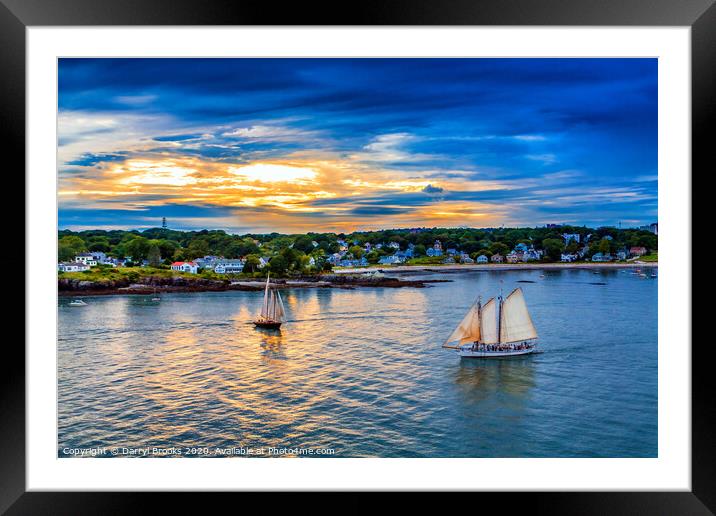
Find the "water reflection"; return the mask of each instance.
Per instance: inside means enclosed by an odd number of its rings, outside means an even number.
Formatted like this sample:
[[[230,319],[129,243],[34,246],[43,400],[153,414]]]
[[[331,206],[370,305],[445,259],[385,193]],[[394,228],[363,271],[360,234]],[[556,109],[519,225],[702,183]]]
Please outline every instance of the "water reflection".
[[[520,357],[513,357],[501,359],[461,359],[458,366],[454,372],[453,378],[456,385],[460,388],[460,392],[469,400],[476,402],[486,398],[497,392],[509,394],[521,398],[527,397],[536,384],[535,377],[535,361],[537,357],[530,355]]]
[[[251,323],[261,305],[262,292],[165,294],[157,307],[128,296],[87,297],[87,307],[69,308],[63,298],[59,302],[58,378],[59,446],[133,445],[287,446],[334,447],[340,457],[553,456],[642,456],[656,453],[656,281],[646,281],[626,273],[595,276],[591,271],[545,271],[463,273],[437,276],[452,281],[421,289],[301,289],[283,291],[288,321],[278,330],[258,329]],[[500,360],[464,360],[439,347],[477,295],[493,296],[503,289],[522,286],[546,354]],[[626,345],[638,351],[625,363],[613,349]],[[605,327],[609,327],[609,346],[604,345]],[[503,439],[506,432],[521,438]],[[597,279],[608,285],[589,285]],[[537,434],[551,439],[534,440]]]
[[[256,328],[255,331],[260,335],[260,346],[264,352],[264,357],[267,359],[285,359],[286,355],[282,347],[283,340],[282,339],[282,333],[280,329],[260,328]]]

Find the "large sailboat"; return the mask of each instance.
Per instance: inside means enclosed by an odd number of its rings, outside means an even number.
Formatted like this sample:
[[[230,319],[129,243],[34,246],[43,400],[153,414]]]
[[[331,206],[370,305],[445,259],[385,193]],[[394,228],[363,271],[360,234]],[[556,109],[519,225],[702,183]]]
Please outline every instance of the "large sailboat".
[[[254,324],[258,327],[264,328],[279,329],[281,325],[285,320],[285,312],[282,300],[280,294],[277,289],[270,289],[270,273],[268,273],[262,308],[258,317],[254,320]]]
[[[536,351],[536,340],[538,336],[527,308],[521,288],[516,288],[504,300],[501,294],[496,298],[491,298],[483,305],[479,298],[471,307],[461,322],[443,344],[443,348],[456,349],[460,357],[483,358],[505,357],[529,354]]]

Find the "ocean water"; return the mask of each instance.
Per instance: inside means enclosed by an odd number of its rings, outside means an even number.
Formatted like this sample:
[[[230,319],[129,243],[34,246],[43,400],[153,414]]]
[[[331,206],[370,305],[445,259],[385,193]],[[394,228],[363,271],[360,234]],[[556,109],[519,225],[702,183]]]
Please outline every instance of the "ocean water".
[[[138,296],[86,297],[87,307],[68,307],[69,298],[59,300],[58,383],[58,456],[75,456],[73,450],[95,447],[205,449],[214,457],[216,449],[283,449],[287,455],[303,454],[305,450],[331,450],[332,457],[657,457],[657,279],[645,279],[622,269],[466,272],[412,277],[452,280],[421,289],[298,289],[282,291],[288,320],[280,332],[256,329],[250,322],[261,305],[262,292],[238,292],[164,294],[157,306]],[[440,346],[479,293],[485,300],[503,288],[506,293],[520,285],[540,336],[541,354],[498,360],[463,359]]]

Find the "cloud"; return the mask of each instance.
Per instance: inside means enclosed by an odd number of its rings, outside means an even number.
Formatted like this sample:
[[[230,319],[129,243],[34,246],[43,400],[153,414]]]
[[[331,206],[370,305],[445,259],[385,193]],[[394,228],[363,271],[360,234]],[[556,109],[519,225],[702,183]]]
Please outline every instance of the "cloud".
[[[653,59],[63,59],[59,61],[58,163],[61,225],[68,209],[84,210],[88,220],[93,210],[110,205],[118,212],[98,225],[125,220],[141,223],[135,212],[177,205],[222,207],[234,211],[207,217],[184,216],[184,223],[281,230],[446,224],[535,223],[553,214],[584,222],[610,217],[616,220],[647,220],[656,216],[657,132],[657,61]]]
[[[445,190],[441,187],[434,186],[431,184],[429,184],[423,188],[422,191],[423,192],[430,194],[442,193]]]

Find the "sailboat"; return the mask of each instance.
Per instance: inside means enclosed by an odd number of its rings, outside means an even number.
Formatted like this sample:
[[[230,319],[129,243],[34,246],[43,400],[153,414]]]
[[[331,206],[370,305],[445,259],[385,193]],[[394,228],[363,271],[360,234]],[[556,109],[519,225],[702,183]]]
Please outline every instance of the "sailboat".
[[[460,357],[482,358],[506,357],[534,353],[536,349],[537,332],[532,322],[521,288],[516,288],[504,300],[501,294],[496,298],[491,298],[482,306],[480,298],[472,305],[461,322],[443,344],[443,348],[456,349]]]
[[[161,299],[157,293],[157,290],[155,286],[153,296],[151,299],[152,302],[160,302],[161,300]]]
[[[268,273],[262,308],[259,317],[254,320],[254,324],[258,327],[264,328],[279,329],[281,325],[285,320],[285,312],[280,293],[275,289],[270,289],[270,273]]]

